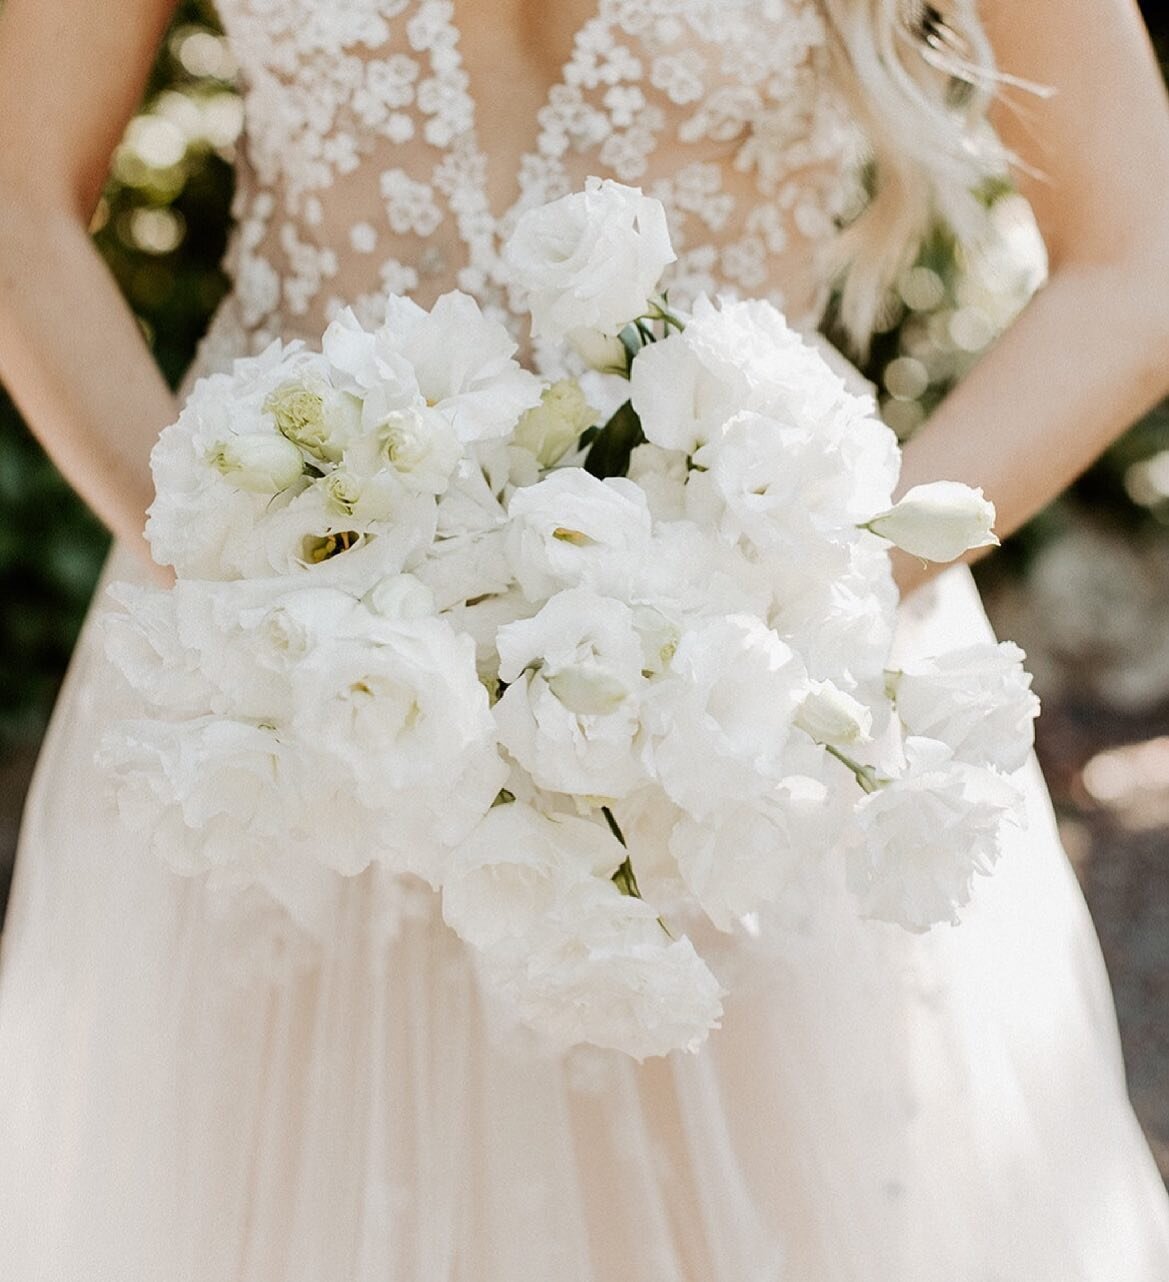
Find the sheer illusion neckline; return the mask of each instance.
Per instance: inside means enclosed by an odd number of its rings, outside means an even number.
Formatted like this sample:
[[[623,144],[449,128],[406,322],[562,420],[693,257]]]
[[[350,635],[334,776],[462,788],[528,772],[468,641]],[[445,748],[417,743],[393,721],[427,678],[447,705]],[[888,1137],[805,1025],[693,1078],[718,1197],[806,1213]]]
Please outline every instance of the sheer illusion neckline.
[[[640,187],[665,205],[678,258],[669,271],[670,294],[683,302],[705,292],[766,297],[800,319],[816,317],[823,302],[816,247],[831,235],[851,190],[848,110],[832,79],[823,21],[812,0],[564,0],[545,30],[533,26],[530,55],[523,19],[493,26],[470,7],[479,0],[218,0],[228,38],[241,68],[246,126],[237,174],[236,227],[226,268],[235,288],[211,343],[217,364],[238,348],[259,349],[274,337],[314,338],[343,306],[375,324],[390,292],[427,302],[455,287],[471,295],[522,339],[527,326],[500,253],[522,213],[580,188],[590,173]]]
[[[612,23],[606,12],[606,0],[594,0],[572,28],[568,48],[555,63],[555,70],[542,89],[530,95],[537,106],[531,118],[535,132],[524,146],[506,151],[484,144],[482,103],[506,95],[506,87],[496,94],[482,94],[483,67],[474,67],[476,59],[469,58],[465,32],[459,18],[459,9],[474,0],[451,0],[444,21],[450,41],[453,70],[464,77],[471,121],[463,142],[482,175],[483,214],[493,227],[496,239],[500,239],[500,231],[523,205],[525,197],[525,175],[535,162],[553,159],[546,144],[542,118],[553,108],[557,95],[567,90],[570,69],[591,32],[594,36]],[[490,135],[507,136],[507,129],[487,130]],[[507,192],[503,199],[498,199],[500,190]]]

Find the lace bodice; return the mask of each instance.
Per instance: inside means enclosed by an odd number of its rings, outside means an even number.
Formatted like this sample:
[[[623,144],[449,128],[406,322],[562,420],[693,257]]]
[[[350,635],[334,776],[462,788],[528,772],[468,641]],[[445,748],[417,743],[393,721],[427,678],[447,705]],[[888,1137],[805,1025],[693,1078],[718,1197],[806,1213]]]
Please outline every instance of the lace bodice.
[[[523,337],[524,325],[508,293],[500,262],[500,246],[522,210],[580,187],[593,172],[639,186],[665,202],[679,259],[668,282],[675,298],[686,299],[703,290],[769,296],[798,322],[814,320],[823,299],[814,250],[833,230],[848,189],[851,136],[844,107],[828,75],[824,30],[814,0],[599,0],[577,29],[569,57],[531,124],[530,145],[517,160],[487,146],[483,117],[496,114],[509,88],[489,75],[471,77],[452,0],[220,0],[221,13],[245,82],[245,131],[235,208],[237,222],[226,264],[235,286],[212,326],[201,365],[260,348],[276,336],[315,339],[338,308],[351,304],[366,322],[375,320],[385,292],[409,293],[425,305],[447,288],[465,289]]]

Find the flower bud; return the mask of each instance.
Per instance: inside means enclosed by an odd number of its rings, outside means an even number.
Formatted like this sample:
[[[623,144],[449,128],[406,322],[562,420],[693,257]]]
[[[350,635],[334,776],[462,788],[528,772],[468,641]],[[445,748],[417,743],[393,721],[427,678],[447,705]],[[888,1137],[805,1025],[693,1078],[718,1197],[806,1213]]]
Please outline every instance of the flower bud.
[[[210,450],[209,461],[233,486],[252,493],[275,494],[293,485],[303,473],[304,463],[300,450],[284,437],[261,435],[242,435],[219,443]]]
[[[418,406],[391,412],[378,430],[378,439],[384,460],[400,474],[404,484],[414,491],[439,494],[446,490],[451,475],[462,456],[462,448],[457,436],[444,415],[428,407]]]
[[[869,709],[830,681],[810,681],[809,691],[797,709],[794,723],[820,744],[848,745],[866,741],[871,735],[872,715]]]
[[[264,403],[264,410],[272,414],[278,429],[284,437],[318,459],[335,462],[341,459],[347,441],[360,429],[361,403],[356,397],[323,384],[318,387],[311,387],[299,382],[292,382],[279,387],[268,396]]]
[[[608,335],[598,330],[586,328],[576,328],[566,336],[569,344],[590,368],[605,373],[625,375],[628,367],[628,354],[619,337]]]
[[[526,411],[520,419],[513,434],[513,443],[526,449],[535,456],[542,467],[550,467],[578,440],[580,436],[595,421],[596,413],[588,404],[577,382],[572,379],[564,379],[550,385],[543,392],[540,404]]]
[[[328,504],[342,515],[355,517],[363,521],[375,521],[388,519],[395,509],[397,494],[393,478],[383,474],[366,477],[360,477],[343,469],[336,469],[321,482]]]
[[[982,490],[951,481],[939,481],[912,487],[894,507],[874,517],[863,527],[910,553],[930,561],[943,562],[954,560],[969,549],[999,544],[992,527],[995,519],[995,506],[984,497]]]
[[[384,578],[368,591],[363,600],[373,612],[385,618],[397,620],[406,620],[432,616],[435,611],[435,598],[430,588],[413,574],[403,573]]]
[[[613,712],[625,699],[629,692],[623,683],[610,672],[593,664],[574,664],[563,667],[554,674],[546,678],[548,687],[560,702],[572,712],[583,715],[604,715]]]

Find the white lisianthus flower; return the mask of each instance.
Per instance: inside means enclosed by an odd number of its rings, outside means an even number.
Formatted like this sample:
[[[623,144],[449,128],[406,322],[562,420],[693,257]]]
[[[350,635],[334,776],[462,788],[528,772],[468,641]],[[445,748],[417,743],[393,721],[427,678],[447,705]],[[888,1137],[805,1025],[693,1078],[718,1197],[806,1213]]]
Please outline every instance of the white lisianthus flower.
[[[775,790],[756,800],[719,806],[701,823],[684,814],[670,832],[669,847],[687,888],[718,929],[731,932],[740,919],[780,900],[802,859],[822,859],[830,841],[830,809],[828,788],[822,781],[806,776],[789,776]]]
[[[540,402],[541,382],[513,359],[517,344],[503,324],[483,315],[477,302],[465,293],[453,292],[442,295],[428,313],[408,299],[391,297],[387,303],[386,322],[376,335],[377,343],[410,364],[421,400],[447,418],[461,443],[500,438],[510,432],[522,413]]]
[[[795,715],[795,725],[806,732],[817,743],[847,746],[865,742],[870,738],[873,722],[871,710],[832,682],[812,680],[808,684],[808,692],[801,701]]]
[[[666,266],[677,259],[670,242],[663,205],[635,188],[590,176],[583,190],[523,213],[503,251],[515,285],[532,313],[532,333],[535,338],[559,339],[576,329],[593,329],[605,335],[616,335],[624,326],[644,312]]]
[[[98,761],[115,775],[119,810],[128,827],[149,833],[154,853],[176,871],[189,876],[219,866],[253,864],[281,847],[311,794],[312,758],[271,728],[210,716],[181,722],[139,721],[122,723],[105,736]],[[191,840],[192,831],[199,833],[199,841]]]
[[[543,392],[540,404],[526,411],[520,419],[512,436],[513,443],[529,451],[543,468],[551,467],[575,444],[582,433],[596,421],[595,411],[588,404],[578,382],[573,379],[563,379],[549,385]]]
[[[502,626],[497,637],[500,679],[510,684],[493,709],[500,741],[543,789],[610,798],[624,796],[643,781],[643,771],[634,749],[640,728],[638,694],[642,685],[643,646],[628,605],[583,589],[569,589],[555,594],[535,616]]]
[[[334,388],[322,377],[310,377],[282,384],[270,393],[264,403],[264,410],[271,414],[281,435],[307,453],[321,461],[334,462],[340,461],[347,443],[360,431],[362,407],[360,400],[348,392]]]
[[[343,471],[328,474],[339,478],[328,488],[319,481],[290,500],[272,503],[247,539],[224,549],[221,563],[234,575],[250,577],[311,573],[316,581],[351,591],[358,597],[385,575],[412,568],[433,540],[437,509],[432,496],[410,494],[387,472],[367,483]]]
[[[1023,669],[1024,652],[1011,642],[977,644],[908,663],[890,679],[898,713],[909,734],[941,740],[950,747],[956,760],[980,766],[991,766],[1008,773],[1018,770],[1028,758],[1034,739],[1034,719],[1039,713],[1039,700],[1031,689],[1031,676]]]
[[[583,1042],[624,1052],[639,1060],[680,1049],[695,1052],[721,1019],[723,989],[686,937],[671,942],[657,919],[656,910],[644,901],[622,894],[611,882],[592,877],[572,885],[528,937],[486,951],[484,971],[507,1003],[554,1048],[563,1049]]]
[[[277,431],[273,415],[263,408],[273,390],[291,382],[303,384],[326,378],[327,368],[321,357],[303,350],[302,345],[274,343],[258,357],[237,358],[230,373],[212,375],[198,380],[176,423],[163,430],[150,456],[156,492],[149,514],[146,533],[157,561],[174,566],[180,577],[224,580],[255,573],[255,544],[266,524],[302,495],[309,483],[301,450]],[[236,481],[242,478],[259,492],[240,488]]]
[[[508,504],[507,554],[517,581],[532,598],[548,597],[561,586],[585,583],[591,570],[597,570],[614,558],[633,565],[646,551],[650,537],[651,519],[644,492],[627,478],[615,477],[601,480],[578,468],[555,470],[537,484],[515,490]]]
[[[702,621],[682,634],[666,677],[651,685],[643,700],[643,721],[651,735],[646,750],[647,763],[669,796],[695,819],[704,820],[723,803],[756,799],[771,789],[784,774],[784,752],[795,711],[804,690],[805,672],[800,658],[755,616],[731,615]]]
[[[1000,542],[993,532],[995,508],[982,491],[957,482],[938,481],[912,487],[893,507],[868,520],[864,527],[906,551],[927,560],[941,562],[953,561],[968,549],[996,545]]]
[[[440,618],[392,620],[369,615],[362,635],[352,635],[315,648],[297,668],[298,703],[293,720],[300,738],[341,762],[352,775],[354,793],[367,804],[377,806],[386,789],[401,789],[453,775],[452,766],[467,752],[495,742],[495,729],[475,668],[473,643]]]
[[[781,550],[804,559],[826,540],[838,543],[856,540],[856,522],[878,502],[887,501],[898,470],[896,440],[886,427],[863,420],[834,425],[836,431],[819,430],[798,420],[794,423],[749,409],[733,415],[693,456],[694,464],[707,470],[697,478],[717,497],[718,505],[708,508],[706,519],[717,522],[726,539],[744,537],[762,553]],[[693,495],[688,495],[688,509],[697,517]]]
[[[734,377],[732,371],[712,370],[698,357],[688,329],[649,345],[638,352],[630,370],[630,397],[648,442],[664,449],[689,455],[718,431],[722,424],[742,407],[743,381]]]
[[[453,853],[442,891],[443,915],[447,924],[464,940],[482,950],[508,939],[523,941],[539,931],[541,921],[572,886],[587,878],[610,878],[626,854],[605,824],[572,815],[546,815],[522,801],[494,805]]]
[[[685,515],[686,507],[685,491],[688,473],[685,454],[677,450],[666,450],[647,441],[634,447],[630,455],[627,476],[645,491],[649,508],[656,521],[671,521],[680,519]]]
[[[801,561],[788,552],[761,560],[760,567],[768,576],[775,594],[769,620],[781,637],[804,657],[810,677],[830,681],[854,694],[859,690],[871,707],[884,700],[885,675],[893,636],[897,595],[888,555],[876,539],[863,538],[849,544],[813,543],[802,549]]]
[[[108,596],[122,609],[103,612],[99,617],[106,655],[134,690],[171,716],[197,716],[211,711],[217,687],[202,670],[199,653],[185,642],[179,631],[177,613],[178,592],[117,582],[108,588]]]
[[[1019,805],[1020,793],[997,773],[952,760],[948,747],[934,739],[907,739],[905,773],[863,798],[858,804],[859,834],[847,853],[848,881],[865,915],[919,932],[943,922],[957,924],[960,910],[970,902],[975,874],[989,874],[999,855],[1001,826]]]

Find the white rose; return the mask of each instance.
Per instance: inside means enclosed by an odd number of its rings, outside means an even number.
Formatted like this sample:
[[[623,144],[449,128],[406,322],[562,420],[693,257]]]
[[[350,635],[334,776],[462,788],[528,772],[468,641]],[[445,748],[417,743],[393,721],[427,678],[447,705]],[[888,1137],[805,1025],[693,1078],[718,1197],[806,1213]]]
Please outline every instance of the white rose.
[[[772,788],[784,774],[783,757],[794,714],[803,691],[804,671],[798,656],[758,619],[745,614],[704,620],[682,634],[666,677],[651,685],[643,701],[643,721],[652,736],[646,749],[648,765],[669,796],[695,819],[702,820],[727,801],[756,799]]]
[[[818,743],[845,746],[863,742],[870,737],[872,729],[872,713],[866,706],[830,681],[810,681],[807,693],[798,707],[794,723]]]
[[[703,823],[683,815],[670,832],[669,847],[688,890],[717,928],[730,932],[739,920],[780,899],[801,860],[822,857],[829,843],[829,794],[824,782],[805,776],[791,776],[772,792],[752,802],[721,804]]]
[[[994,505],[983,496],[983,491],[953,481],[938,481],[912,487],[897,504],[865,522],[865,528],[912,554],[931,561],[942,562],[954,560],[967,550],[999,544],[992,527],[996,516]]]
[[[345,467],[364,476],[374,475],[385,468],[408,490],[414,493],[440,495],[445,491],[463,455],[463,448],[453,428],[444,415],[421,402],[387,412],[384,419],[351,443],[345,454]]]
[[[249,435],[233,437],[219,442],[209,451],[208,462],[234,486],[251,493],[271,495],[283,491],[297,482],[303,474],[304,462],[300,450],[290,441],[278,436]]]
[[[582,589],[570,589],[554,595],[535,616],[502,626],[497,637],[500,679],[510,684],[493,709],[501,741],[541,788],[607,798],[624,796],[642,781],[643,770],[634,752],[640,726],[638,692],[642,684],[643,647],[629,606]]]
[[[652,520],[642,490],[624,477],[599,479],[581,469],[567,468],[554,471],[537,484],[514,491],[508,503],[507,555],[518,583],[533,598],[548,596],[560,586],[580,583],[614,559],[632,565],[647,551]]]
[[[523,213],[505,247],[504,256],[515,283],[531,311],[533,337],[556,340],[574,330],[590,328],[612,336],[643,312],[667,265],[677,258],[670,244],[664,208],[659,201],[644,196],[640,190],[590,176],[583,190]]]
[[[443,884],[443,915],[447,924],[476,948],[489,948],[508,938],[524,940],[535,932],[546,915],[573,884],[590,877],[610,878],[626,854],[604,824],[569,815],[545,815],[522,801],[494,805],[454,853]]]
[[[574,445],[582,433],[597,420],[595,413],[588,404],[576,379],[563,379],[552,384],[544,390],[540,404],[526,411],[515,428],[512,441],[532,453],[542,468],[549,468]]]
[[[847,854],[848,881],[866,916],[922,932],[941,922],[958,923],[960,909],[969,903],[975,874],[989,872],[998,858],[1001,825],[1019,803],[1020,795],[1001,775],[952,760],[945,745],[933,740],[909,738],[906,743],[907,766],[903,774],[863,798],[856,807],[860,833]]]
[[[898,713],[909,734],[940,740],[949,746],[957,760],[980,766],[989,765],[1008,773],[1022,767],[1034,743],[1034,719],[1039,713],[1039,700],[1031,690],[1031,676],[1023,669],[1024,652],[1011,642],[977,644],[908,663],[891,679]]]

